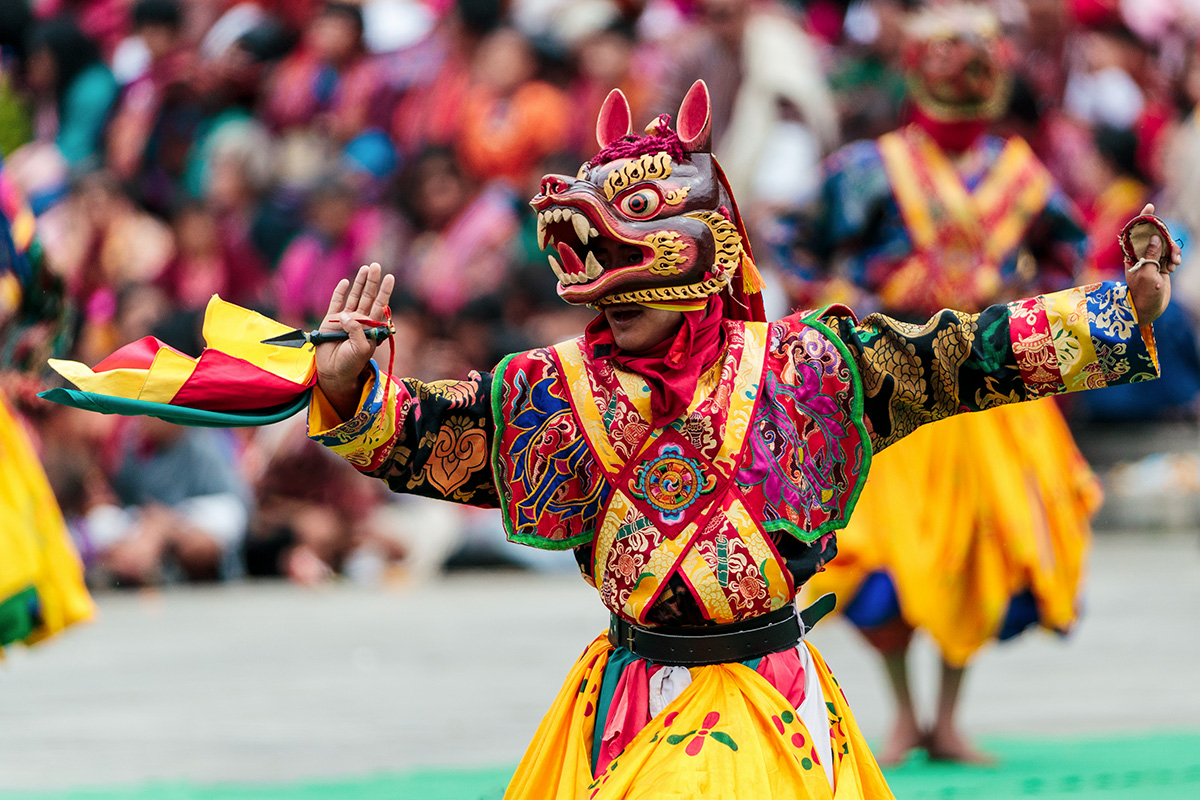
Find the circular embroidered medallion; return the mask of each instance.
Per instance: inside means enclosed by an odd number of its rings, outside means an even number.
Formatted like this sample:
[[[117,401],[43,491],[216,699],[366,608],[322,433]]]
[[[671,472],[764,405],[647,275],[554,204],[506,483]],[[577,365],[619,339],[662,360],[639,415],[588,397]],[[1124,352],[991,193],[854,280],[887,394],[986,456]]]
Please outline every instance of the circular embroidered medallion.
[[[707,478],[699,461],[684,456],[680,448],[672,445],[662,448],[657,456],[643,465],[638,471],[634,492],[667,519],[677,518],[703,494],[711,490],[713,481]]]

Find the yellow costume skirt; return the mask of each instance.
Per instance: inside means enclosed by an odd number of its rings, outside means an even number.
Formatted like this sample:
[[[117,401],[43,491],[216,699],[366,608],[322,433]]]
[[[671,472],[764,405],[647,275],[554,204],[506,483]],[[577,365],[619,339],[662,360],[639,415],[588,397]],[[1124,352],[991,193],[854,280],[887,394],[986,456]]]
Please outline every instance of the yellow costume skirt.
[[[613,647],[603,635],[592,642],[570,672],[561,690],[539,727],[507,790],[504,800],[724,800],[751,798],[758,800],[893,798],[856,724],[838,684],[817,651],[806,643],[828,709],[829,730],[809,731],[788,701],[764,678],[744,664],[723,664],[690,668],[691,683],[650,720],[597,777],[592,774],[590,753],[595,732],[599,689]],[[829,736],[835,790],[831,786],[811,737]]]
[[[1078,449],[1054,400],[1044,399],[954,417],[923,427],[877,456],[850,524],[838,534],[838,556],[805,586],[814,597],[829,591],[837,594],[841,611],[853,602],[867,579],[880,572],[892,580],[901,617],[912,627],[927,630],[952,665],[963,666],[982,645],[1000,633],[1013,598],[1029,592],[1036,604],[1036,621],[1046,628],[1064,632],[1075,622],[1077,593],[1090,540],[1089,520],[1102,499],[1098,483]]]
[[[0,646],[16,641],[36,642],[92,615],[94,608],[84,584],[82,567],[47,479],[25,432],[4,400],[0,396]]]

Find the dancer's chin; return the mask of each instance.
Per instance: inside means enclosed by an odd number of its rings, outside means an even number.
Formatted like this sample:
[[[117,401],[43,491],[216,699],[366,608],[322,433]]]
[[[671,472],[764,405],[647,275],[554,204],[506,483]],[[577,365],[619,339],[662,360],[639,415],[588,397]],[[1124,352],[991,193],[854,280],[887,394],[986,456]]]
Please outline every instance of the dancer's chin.
[[[672,336],[677,330],[682,321],[682,312],[657,309],[630,303],[605,306],[604,312],[617,346],[623,352],[636,354],[650,349]]]

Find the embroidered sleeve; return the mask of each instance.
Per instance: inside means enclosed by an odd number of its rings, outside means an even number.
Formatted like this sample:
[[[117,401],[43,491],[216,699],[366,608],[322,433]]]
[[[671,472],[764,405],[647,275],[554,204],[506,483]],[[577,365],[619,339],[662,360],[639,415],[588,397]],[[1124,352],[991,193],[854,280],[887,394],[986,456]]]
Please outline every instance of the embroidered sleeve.
[[[876,452],[902,438],[921,425],[956,414],[1068,392],[1150,380],[1160,375],[1151,327],[1139,327],[1124,283],[1106,282],[990,307],[978,314],[944,310],[922,325],[905,324],[880,314],[873,314],[857,325],[849,316],[835,318],[837,334],[848,345],[862,377],[865,413]]]
[[[314,390],[309,412],[309,437],[333,450],[365,474],[384,480],[393,491],[420,495],[478,506],[495,507],[498,502],[489,464],[489,448],[494,429],[490,399],[491,374],[473,373],[468,381],[443,381],[428,383],[382,376],[375,362],[356,415],[348,421],[342,421],[318,388]],[[389,386],[388,403],[384,403],[385,387]]]

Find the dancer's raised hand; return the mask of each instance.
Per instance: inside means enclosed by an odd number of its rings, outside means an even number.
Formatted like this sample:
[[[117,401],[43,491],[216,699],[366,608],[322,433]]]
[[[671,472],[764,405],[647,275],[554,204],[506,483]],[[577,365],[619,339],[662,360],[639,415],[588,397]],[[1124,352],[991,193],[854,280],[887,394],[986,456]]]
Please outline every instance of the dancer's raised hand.
[[[320,344],[316,348],[316,364],[318,385],[343,420],[354,414],[367,378],[367,366],[378,345],[365,336],[363,324],[358,320],[367,319],[381,323],[394,286],[394,276],[382,274],[381,266],[377,263],[361,266],[352,284],[348,279],[341,280],[334,289],[328,311],[319,329],[323,331],[346,331],[350,337],[344,341]]]
[[[1182,261],[1180,246],[1157,230],[1157,226],[1148,221],[1136,224],[1130,229],[1128,237],[1123,233],[1123,246],[1128,238],[1136,259],[1131,260],[1130,253],[1126,251],[1126,282],[1129,288],[1130,299],[1136,311],[1140,325],[1150,324],[1163,313],[1170,299],[1171,287],[1170,275]],[[1140,215],[1154,215],[1154,205],[1146,204]],[[1164,256],[1164,248],[1169,244],[1170,256]]]

